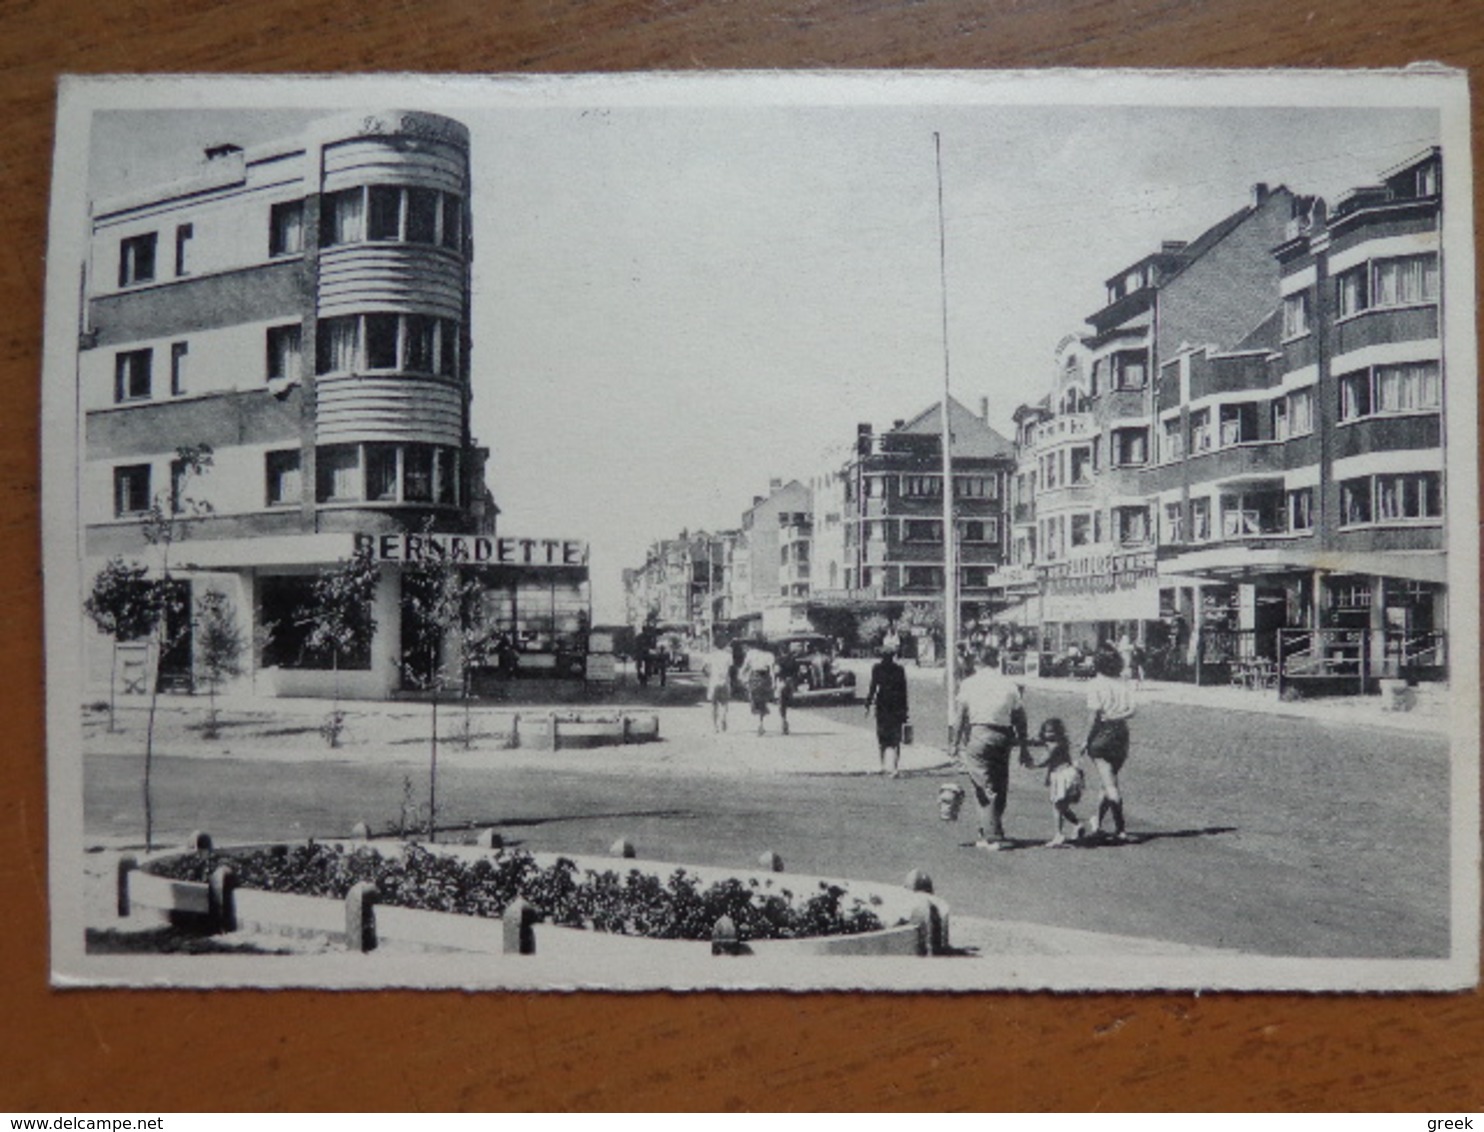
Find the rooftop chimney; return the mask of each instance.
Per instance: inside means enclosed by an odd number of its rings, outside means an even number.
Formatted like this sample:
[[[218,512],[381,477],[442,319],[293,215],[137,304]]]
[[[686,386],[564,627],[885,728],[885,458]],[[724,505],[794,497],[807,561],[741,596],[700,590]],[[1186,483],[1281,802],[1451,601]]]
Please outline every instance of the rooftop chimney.
[[[1254,208],[1259,207],[1265,202],[1269,194],[1269,187],[1267,183],[1263,182],[1258,182],[1253,184],[1252,189],[1252,205]]]
[[[222,143],[205,147],[204,152],[207,161],[211,162],[242,153],[243,147],[234,143]]]
[[[979,414],[980,418],[984,423],[988,424],[989,418],[989,398],[986,396],[981,396],[979,404]]]
[[[1184,250],[1187,246],[1187,242],[1179,240],[1168,240],[1161,243],[1161,252],[1164,254],[1177,254]]]
[[[754,495],[753,500],[753,507],[756,507],[764,503],[765,497],[761,495]]]
[[[781,478],[770,478],[769,483],[769,487],[770,493],[776,492],[782,488],[783,482]]]
[[[904,427],[905,423],[905,419],[900,418],[893,421],[893,429],[900,429]]]

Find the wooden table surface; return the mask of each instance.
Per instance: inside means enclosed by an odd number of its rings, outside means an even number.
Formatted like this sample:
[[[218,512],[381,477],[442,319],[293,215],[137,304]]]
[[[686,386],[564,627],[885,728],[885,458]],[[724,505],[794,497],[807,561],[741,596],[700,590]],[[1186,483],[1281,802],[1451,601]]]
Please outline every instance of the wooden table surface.
[[[1478,1110],[1484,1103],[1484,1003],[1477,994],[1395,996],[986,994],[969,996],[589,995],[52,992],[48,987],[37,449],[39,348],[55,78],[65,72],[552,71],[719,68],[1396,66],[1427,59],[1470,68],[1484,62],[1484,0],[1310,0],[816,0],[812,2],[661,0],[456,0],[452,2],[269,0],[233,5],[184,0],[99,4],[93,0],[9,1],[0,4],[0,89],[10,117],[0,136],[0,172],[10,243],[0,262],[4,410],[0,425],[0,636],[9,677],[0,687],[0,717],[7,733],[0,821],[0,1108],[57,1112],[304,1109],[1345,1109]]]

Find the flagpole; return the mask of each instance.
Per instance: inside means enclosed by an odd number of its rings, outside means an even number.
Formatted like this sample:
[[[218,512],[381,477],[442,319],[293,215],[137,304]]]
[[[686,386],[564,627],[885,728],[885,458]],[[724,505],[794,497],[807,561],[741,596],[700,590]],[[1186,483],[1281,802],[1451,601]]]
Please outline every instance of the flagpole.
[[[940,133],[934,131],[934,138],[937,192],[942,346],[943,354],[943,393],[941,403],[941,430],[944,581],[944,637],[947,702],[947,744],[952,747],[955,724],[958,594],[951,442],[950,397],[950,368],[946,266],[946,246]]]

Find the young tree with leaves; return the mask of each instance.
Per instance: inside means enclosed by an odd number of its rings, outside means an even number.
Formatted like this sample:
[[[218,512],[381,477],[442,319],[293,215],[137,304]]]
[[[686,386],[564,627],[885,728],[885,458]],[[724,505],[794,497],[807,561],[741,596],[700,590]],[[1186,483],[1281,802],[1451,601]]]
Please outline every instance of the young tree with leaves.
[[[158,589],[148,576],[148,567],[135,563],[126,563],[117,555],[109,561],[94,579],[89,595],[84,602],[84,611],[102,633],[110,637],[112,644],[110,666],[108,731],[116,731],[116,680],[119,644],[143,640],[151,636],[160,614]]]
[[[320,572],[312,585],[310,602],[298,612],[298,620],[310,628],[305,643],[310,652],[330,656],[333,673],[332,711],[322,730],[330,747],[337,747],[344,727],[344,713],[340,706],[340,672],[343,661],[370,648],[376,628],[373,607],[381,570],[370,551],[362,548],[350,558]]]
[[[221,731],[215,696],[219,685],[227,679],[241,675],[241,659],[245,646],[245,638],[238,623],[235,606],[227,595],[219,590],[210,589],[198,601],[196,616],[196,659],[209,693],[209,707],[203,734],[206,738],[217,738]]]

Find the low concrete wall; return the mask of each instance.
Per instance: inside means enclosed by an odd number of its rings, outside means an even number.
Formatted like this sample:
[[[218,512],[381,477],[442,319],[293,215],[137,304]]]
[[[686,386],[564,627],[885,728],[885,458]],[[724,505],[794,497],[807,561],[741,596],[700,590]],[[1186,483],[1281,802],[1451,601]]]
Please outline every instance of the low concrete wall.
[[[509,953],[509,925],[502,920],[381,905],[371,907],[355,904],[364,894],[353,893],[345,901],[224,886],[168,879],[143,871],[146,866],[195,851],[190,849],[157,853],[137,861],[125,857],[120,863],[120,914],[151,909],[170,922],[188,922],[211,929],[320,938],[369,950],[383,943],[441,952]],[[744,941],[731,953],[783,956],[926,956],[949,950],[948,905],[925,891],[898,886],[771,871],[739,870],[610,856],[534,854],[538,865],[548,867],[561,858],[571,860],[580,872],[640,872],[666,878],[681,868],[703,886],[733,877],[769,893],[790,892],[794,898],[806,898],[824,885],[838,884],[870,907],[887,927],[873,932],[801,939]],[[713,945],[710,941],[657,940],[541,924],[535,926],[536,951],[612,953],[615,960],[637,949],[649,956],[674,947],[692,955]],[[428,850],[467,861],[493,856],[490,850],[466,846],[429,846]],[[405,852],[402,842],[374,846],[389,859]],[[227,855],[267,849],[268,845],[242,845],[219,849]]]

